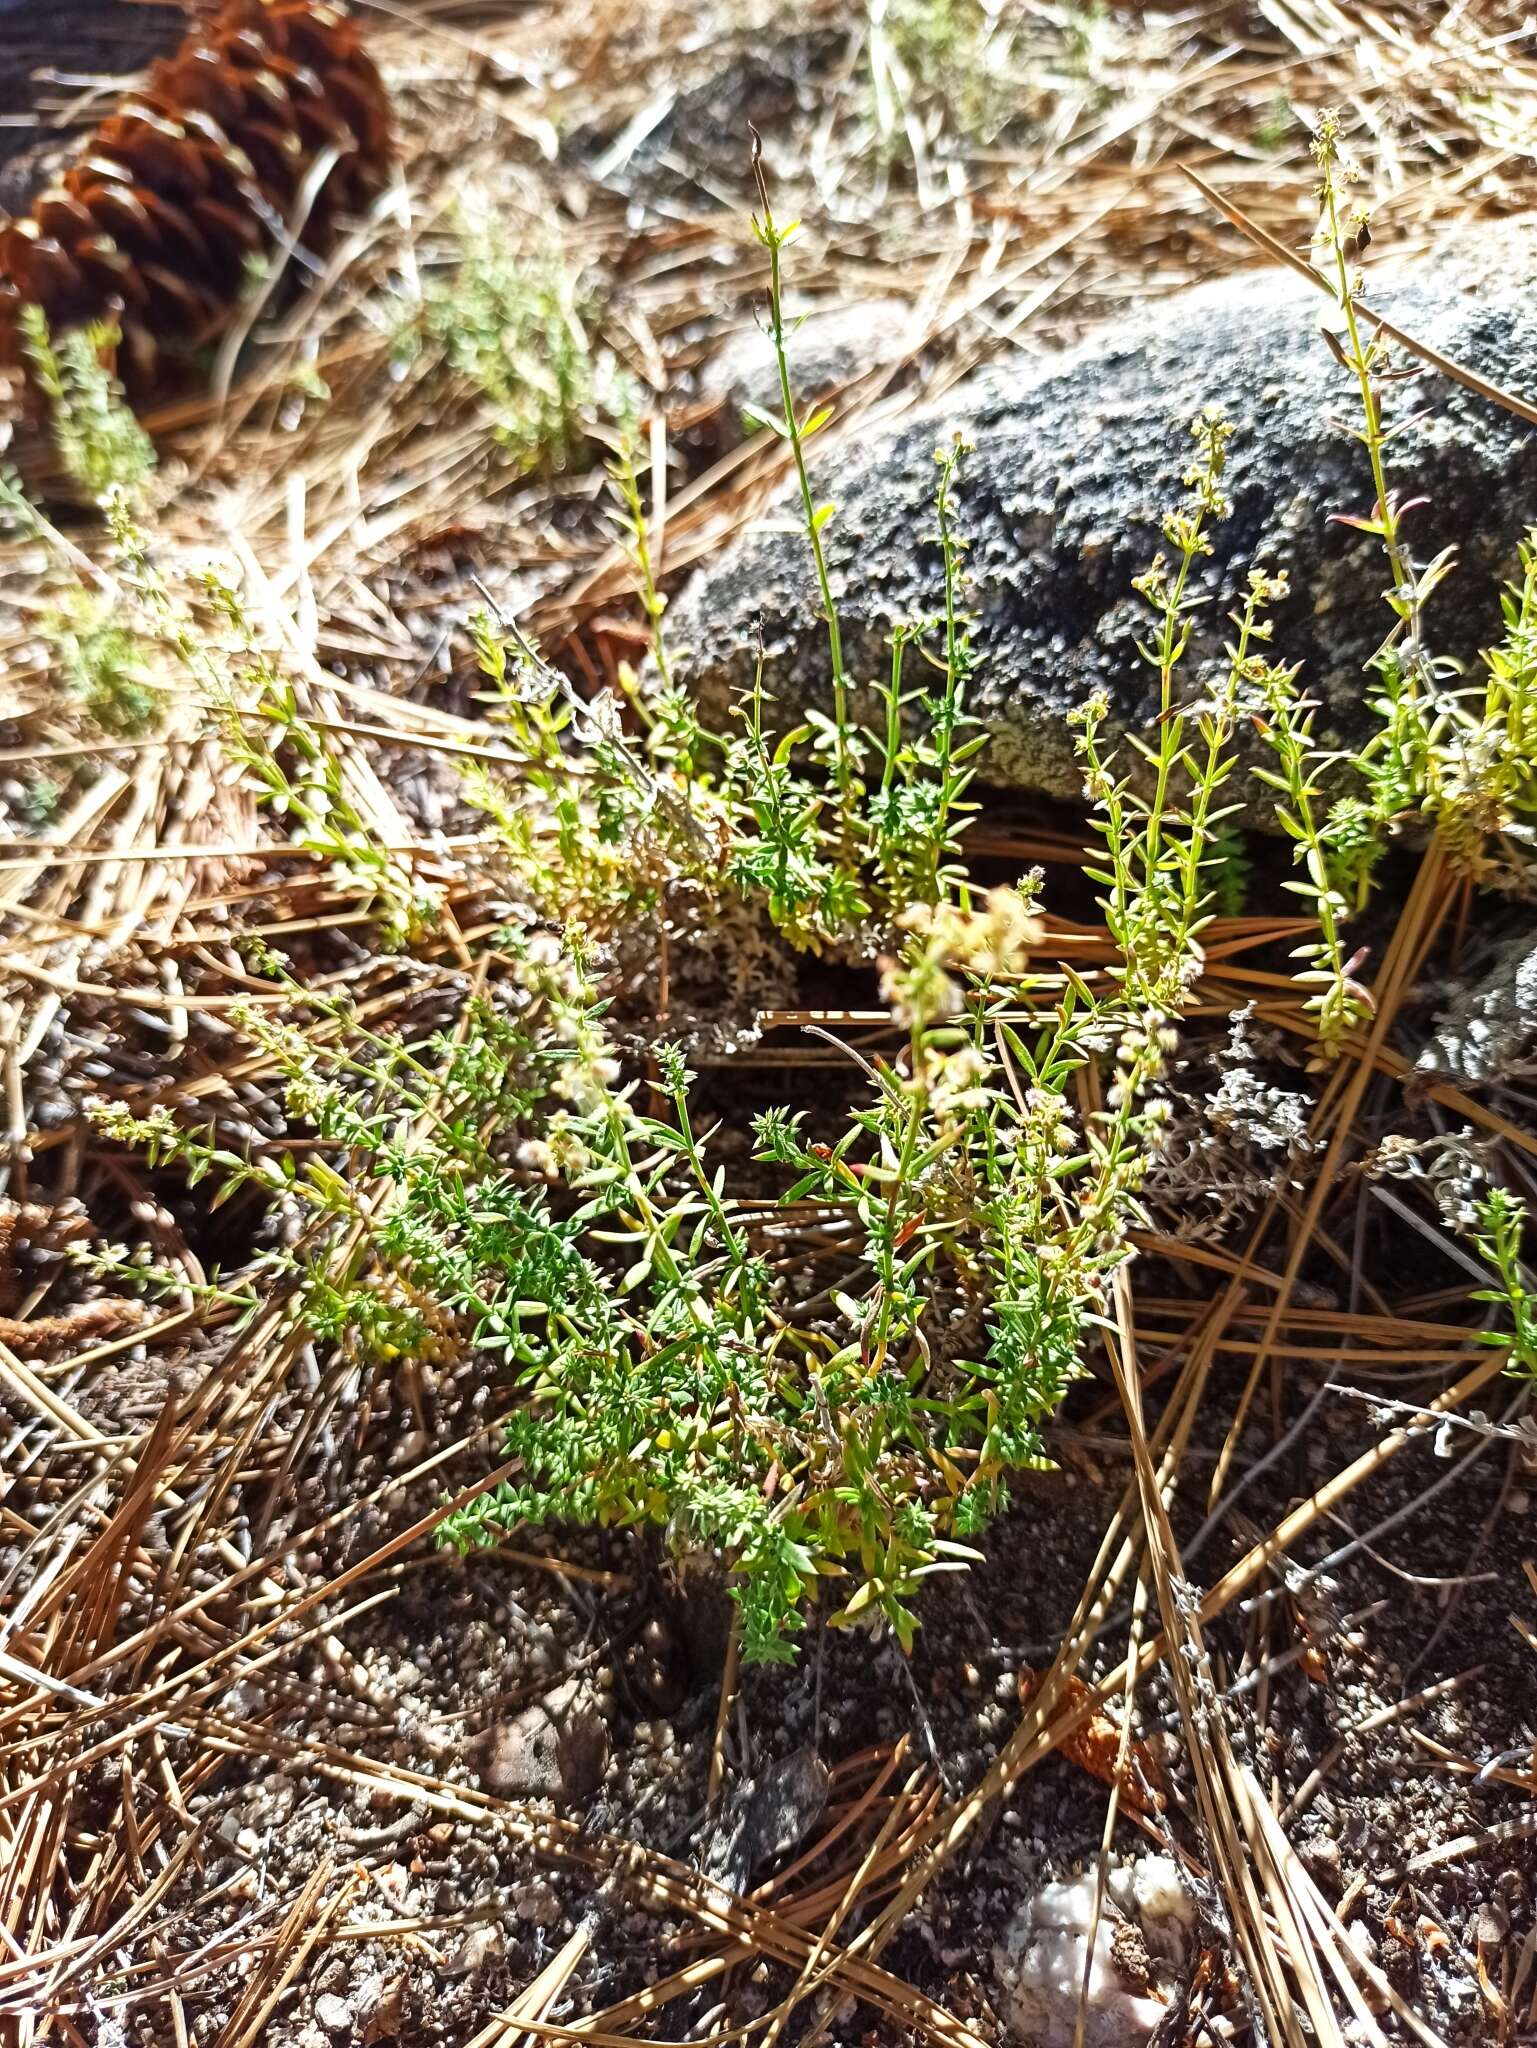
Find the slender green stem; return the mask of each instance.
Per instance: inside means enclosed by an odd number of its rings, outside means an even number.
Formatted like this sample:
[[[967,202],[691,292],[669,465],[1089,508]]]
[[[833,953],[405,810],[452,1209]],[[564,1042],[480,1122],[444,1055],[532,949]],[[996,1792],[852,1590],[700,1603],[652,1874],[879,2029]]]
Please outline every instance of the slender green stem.
[[[822,536],[825,519],[816,506],[805,456],[805,431],[797,412],[789,365],[783,302],[782,250],[794,228],[781,231],[774,222],[760,149],[754,136],[753,165],[762,211],[759,234],[770,258],[769,307],[772,339],[778,372],[784,431],[791,450],[828,638],[833,696],[833,772],[847,829],[856,792],[848,703],[850,682],[845,662],[840,622],[832,591]]]
[[[1383,451],[1387,440],[1373,368],[1374,345],[1363,342],[1346,251],[1346,240],[1339,210],[1337,159],[1331,140],[1321,143],[1322,187],[1327,224],[1326,242],[1335,267],[1335,291],[1347,330],[1346,357],[1358,383],[1364,424],[1360,436],[1368,454],[1382,536],[1398,592],[1410,610],[1410,630],[1417,626],[1417,601],[1412,567],[1403,548],[1397,514],[1388,489]]]

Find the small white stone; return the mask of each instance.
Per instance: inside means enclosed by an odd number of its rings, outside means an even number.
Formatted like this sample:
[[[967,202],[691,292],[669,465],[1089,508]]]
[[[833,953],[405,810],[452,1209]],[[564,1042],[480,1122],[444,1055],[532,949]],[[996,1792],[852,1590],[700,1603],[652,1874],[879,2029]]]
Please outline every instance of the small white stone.
[[[559,1896],[550,1885],[540,1880],[535,1880],[516,1889],[512,1894],[513,1910],[519,1920],[547,1929],[557,1924],[561,1917],[561,1906]]]
[[[1172,1858],[1148,1855],[1108,1872],[1097,1925],[1095,1915],[1097,1885],[1093,1870],[1071,1880],[1046,1882],[1028,1896],[993,1955],[1006,1995],[1006,2018],[1015,2037],[1030,2048],[1073,2048],[1080,1999],[1084,2000],[1084,2048],[1135,2048],[1161,2021],[1166,2007],[1156,1998],[1129,1990],[1114,1966],[1114,1929],[1118,1918],[1140,1923],[1152,1954],[1181,1965],[1187,1952],[1186,1938],[1194,1923],[1194,1905]]]
[[[353,2020],[352,2007],[348,2000],[334,1993],[323,1993],[316,1999],[314,2008],[317,2019],[331,2033],[351,2031]]]
[[[1138,1859],[1132,1867],[1134,1896],[1138,1912],[1144,1920],[1173,1921],[1186,1930],[1193,1928],[1195,1921],[1195,1908],[1176,1861],[1165,1855],[1147,1855]]]

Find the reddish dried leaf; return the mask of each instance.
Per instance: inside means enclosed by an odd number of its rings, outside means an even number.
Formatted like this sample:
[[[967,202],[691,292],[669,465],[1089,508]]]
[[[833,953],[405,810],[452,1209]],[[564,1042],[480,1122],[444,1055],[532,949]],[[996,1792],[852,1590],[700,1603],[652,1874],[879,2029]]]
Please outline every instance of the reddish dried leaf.
[[[1101,1707],[1096,1707],[1057,1745],[1060,1754],[1107,1785],[1114,1784],[1122,1730]],[[1160,1763],[1148,1744],[1134,1739],[1128,1745],[1125,1765],[1120,1775],[1119,1796],[1130,1809],[1145,1816],[1161,1809],[1164,1803],[1164,1774]],[[1077,1712],[1088,1700],[1091,1689],[1083,1680],[1070,1676],[1060,1693],[1066,1712]],[[1021,1703],[1028,1703],[1044,1676],[1025,1667],[1018,1676]]]

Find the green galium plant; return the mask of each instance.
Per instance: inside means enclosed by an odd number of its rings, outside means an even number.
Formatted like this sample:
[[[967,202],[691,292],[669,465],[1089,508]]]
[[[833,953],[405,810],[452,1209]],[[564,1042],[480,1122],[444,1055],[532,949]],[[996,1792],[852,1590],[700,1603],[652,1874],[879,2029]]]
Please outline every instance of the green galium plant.
[[[942,555],[943,618],[900,625],[892,634],[890,672],[879,693],[884,723],[873,744],[881,764],[881,780],[867,797],[871,850],[888,914],[899,914],[913,903],[932,903],[953,892],[962,877],[954,865],[965,820],[975,807],[964,802],[977,755],[985,743],[966,707],[968,688],[977,660],[962,599],[966,543],[957,531],[954,499],[968,445],[957,435],[949,447],[934,452],[940,475],[935,500],[936,539]],[[931,688],[906,689],[903,672],[914,650],[939,680]],[[929,657],[923,642],[936,623],[942,631],[942,653]]]
[[[830,639],[832,714],[774,735],[761,671],[727,735],[708,735],[672,675],[637,463],[621,438],[613,479],[651,640],[651,661],[614,702],[584,703],[511,622],[482,617],[474,628],[490,739],[465,788],[489,821],[483,857],[507,909],[478,966],[480,989],[451,1028],[418,1043],[375,1031],[349,1006],[304,991],[274,958],[256,964],[290,998],[287,1020],[253,1008],[237,1022],[283,1082],[288,1116],[316,1138],[301,1155],[104,1109],[104,1133],[298,1219],[264,1276],[305,1330],[382,1370],[424,1348],[478,1354],[505,1379],[515,1477],[448,1519],[445,1540],[469,1549],[526,1525],[564,1521],[659,1527],[678,1548],[716,1555],[730,1574],[749,1659],[787,1659],[814,1603],[834,1626],[879,1622],[910,1644],[925,1580],[965,1566],[1017,1473],[1047,1462],[1047,1423],[1083,1363],[1169,1111],[1159,1089],[1194,975],[1222,845],[1234,706],[1265,630],[1266,585],[1250,586],[1224,682],[1200,703],[1182,689],[1194,570],[1219,499],[1226,426],[1203,417],[1187,502],[1165,528],[1179,561],[1141,580],[1165,716],[1129,777],[1109,763],[1098,706],[1084,720],[1084,763],[1104,842],[1100,876],[1121,964],[1100,989],[1041,959],[1039,876],[981,892],[961,864],[978,739],[966,705],[977,662],[965,606],[961,443],[938,451],[934,518],[942,568],[934,612],[897,630],[876,733],[855,727],[815,500],[788,367],[778,229],[760,187],[785,422]],[[733,902],[813,951],[873,933],[899,1048],[851,1060],[851,1105],[828,1129],[783,1106],[754,1120],[759,1175],[750,1208],[731,1188],[699,1082],[676,1045],[653,1045],[646,1079],[609,1012],[618,963],[639,929],[673,933],[685,892],[700,915]],[[370,850],[326,741],[242,630],[237,599],[213,589],[239,661],[222,698],[228,743],[273,808],[355,867]],[[840,1220],[830,1284],[810,1298],[767,1254],[772,1228],[809,1202]],[[1084,1069],[1109,1063],[1103,1109],[1078,1106]],[[365,868],[381,904],[392,880]]]
[[[799,230],[798,220],[782,226],[775,222],[762,161],[761,142],[753,131],[752,164],[761,210],[753,219],[754,233],[768,255],[770,331],[780,385],[782,413],[779,417],[764,415],[764,423],[785,441],[791,451],[806,536],[813,563],[827,633],[832,694],[832,715],[811,711],[807,719],[819,751],[828,759],[839,814],[851,827],[860,793],[859,772],[865,746],[850,713],[851,678],[845,663],[841,626],[828,572],[823,533],[836,515],[831,502],[817,503],[806,462],[806,444],[833,416],[826,405],[804,416],[799,413],[789,368],[782,269],[783,252]]]
[[[50,430],[66,477],[99,509],[115,498],[134,504],[149,482],[157,463],[153,443],[124,401],[122,391],[108,368],[120,337],[113,325],[99,323],[53,338],[41,307],[26,303],[19,316],[26,355],[34,382],[48,409]]]
[[[101,513],[110,545],[111,576],[99,570],[31,505],[15,481],[0,478],[0,508],[47,547],[54,571],[53,605],[41,617],[42,637],[94,726],[106,736],[131,741],[156,727],[174,693],[188,697],[209,720],[255,796],[302,844],[355,883],[390,944],[410,944],[430,926],[436,905],[360,815],[331,734],[302,708],[295,688],[256,640],[239,594],[215,572],[207,572],[194,599],[171,587],[157,565],[145,521],[145,497],[155,464],[154,449],[105,366],[115,339],[110,329],[91,328],[51,341],[41,315],[32,307],[23,316],[31,368],[49,404],[50,423],[65,472]]]
[[[155,469],[155,451],[107,367],[119,337],[110,325],[94,325],[54,340],[41,309],[29,304],[20,314],[24,346],[35,387],[47,406],[49,426],[61,469],[73,490],[103,517],[118,554],[116,578],[106,575],[27,498],[17,480],[0,469],[0,516],[43,545],[49,564],[49,602],[39,618],[39,633],[62,678],[89,723],[102,735],[133,740],[157,725],[166,692],[153,636],[134,604],[142,562],[140,510]]]
[[[1508,1349],[1510,1371],[1518,1377],[1537,1381],[1537,1293],[1531,1288],[1521,1260],[1521,1248],[1528,1220],[1527,1204],[1502,1187],[1494,1186],[1476,1201],[1472,1233],[1476,1248],[1491,1269],[1494,1284],[1473,1294],[1472,1300],[1502,1307],[1508,1316],[1509,1330],[1485,1332],[1485,1342]]]
[[[413,316],[396,337],[396,358],[406,364],[424,355],[440,361],[478,393],[488,419],[491,437],[516,472],[565,468],[581,444],[599,397],[600,377],[584,322],[576,280],[552,247],[511,238],[492,221],[465,217],[457,225],[449,276],[430,279]]]
[[[813,449],[830,416],[796,408],[780,227],[755,157],[780,416],[827,641],[830,707],[777,732],[763,663],[724,733],[706,732],[673,664],[633,422],[620,428],[610,475],[649,642],[645,670],[589,704],[509,619],[484,615],[472,627],[487,732],[463,788],[488,828],[475,852],[499,924],[475,939],[473,992],[441,1030],[387,1032],[256,945],[245,964],[286,1007],[239,1009],[231,1020],[280,1087],[291,1137],[102,1105],[100,1135],[285,1226],[241,1273],[192,1278],[128,1252],[92,1252],[95,1268],[240,1327],[261,1310],[370,1374],[474,1355],[496,1379],[513,1476],[445,1520],[443,1540],[469,1551],[534,1525],[650,1527],[729,1576],[748,1660],[787,1661],[811,1615],[912,1640],[926,1581],[966,1567],[1020,1475],[1049,1462],[1051,1421],[1106,1317],[1171,1115],[1167,1075],[1203,966],[1209,923],[1246,885],[1231,793],[1238,725],[1255,727],[1299,870],[1287,884],[1317,916],[1298,974],[1324,1059],[1371,1013],[1346,933],[1371,893],[1377,854],[1403,820],[1422,819],[1464,873],[1522,887],[1537,738],[1537,541],[1528,543],[1481,692],[1456,691],[1426,651],[1426,609],[1447,562],[1416,568],[1390,484],[1389,361],[1360,309],[1334,127],[1319,136],[1323,249],[1335,277],[1376,504],[1364,521],[1388,559],[1392,621],[1372,669],[1382,726],[1355,769],[1322,750],[1297,672],[1271,653],[1271,612],[1286,586],[1256,570],[1232,604],[1225,653],[1195,675],[1191,629],[1206,589],[1232,428],[1210,410],[1194,420],[1185,498],[1163,522],[1163,552],[1135,582],[1158,717],[1112,750],[1108,703],[1088,704],[1077,736],[1097,842],[1090,862],[1114,956],[1092,983],[1053,953],[1037,874],[980,889],[963,864],[980,738],[970,707],[979,658],[967,609],[963,443],[938,449],[933,517],[941,567],[931,613],[896,627],[885,677],[864,686],[849,672],[825,543],[834,513],[813,487]],[[717,937],[729,913],[803,950],[877,962],[893,1034],[880,1053],[849,1047],[845,1109],[768,1108],[755,1118],[746,1192],[716,1123],[719,1094],[677,1043],[650,1043],[634,1019],[635,946]],[[267,812],[356,886],[390,947],[428,935],[433,908],[362,815],[332,733],[257,644],[237,594],[211,581],[196,613],[165,590],[120,491],[110,493],[135,630],[194,692]],[[565,288],[505,319],[524,281],[467,255],[469,329],[456,363],[483,391],[515,460],[560,460],[592,402],[589,355]],[[1537,1372],[1520,1200],[1495,1189],[1474,1216],[1514,1370]],[[124,456],[59,369],[84,473],[120,482]],[[564,360],[542,394],[517,389],[509,332],[540,348],[553,321]],[[782,1255],[818,1229],[815,1265]]]
[[[1109,996],[1030,965],[1042,937],[1033,881],[979,895],[953,861],[972,744],[960,736],[972,656],[963,618],[951,495],[961,450],[942,453],[936,516],[945,567],[938,691],[915,697],[901,686],[901,661],[925,628],[898,634],[883,734],[869,743],[884,772],[841,832],[821,824],[821,806],[839,798],[795,762],[802,731],[770,745],[760,680],[725,751],[726,878],[801,944],[815,945],[865,904],[839,899],[838,846],[862,846],[892,918],[881,988],[907,1041],[900,1058],[856,1061],[867,1096],[826,1139],[807,1131],[805,1114],[770,1109],[754,1123],[759,1158],[790,1176],[779,1204],[821,1203],[846,1218],[849,1281],[832,1285],[813,1319],[792,1311],[695,1118],[692,1077],[676,1047],[656,1050],[663,1107],[643,1113],[597,1020],[561,1089],[569,1106],[536,1142],[540,1164],[568,1195],[517,1233],[518,1255],[556,1260],[559,1289],[539,1292],[520,1263],[516,1330],[502,1332],[498,1310],[478,1341],[516,1354],[523,1396],[508,1425],[522,1476],[455,1518],[450,1540],[469,1546],[526,1523],[558,1519],[661,1524],[681,1546],[720,1552],[732,1568],[749,1658],[787,1657],[819,1585],[834,1625],[878,1618],[909,1643],[924,1579],[967,1563],[972,1541],[1008,1498],[1009,1475],[1045,1462],[1045,1425],[1074,1376],[1138,1211],[1138,1193],[1168,1113],[1159,1089],[1197,960],[1222,820],[1235,701],[1264,635],[1267,585],[1255,583],[1239,615],[1228,679],[1214,702],[1181,706],[1175,679],[1187,643],[1185,583],[1154,570],[1143,586],[1158,625],[1147,656],[1159,668],[1169,712],[1158,747],[1147,750],[1151,795],[1111,776],[1089,719],[1090,785],[1105,810],[1106,870],[1124,962]],[[1170,519],[1189,570],[1214,513],[1225,432],[1203,419],[1192,506]],[[1072,1104],[1078,1073],[1109,1055],[1112,1069],[1105,1110],[1084,1120]],[[954,1319],[980,1318],[981,1345],[956,1348],[944,1334]],[[917,826],[900,861],[893,847],[900,795]]]
[[[1403,825],[1423,822],[1453,870],[1477,882],[1523,891],[1529,887],[1529,853],[1537,812],[1531,745],[1537,691],[1533,624],[1537,619],[1537,535],[1522,546],[1519,578],[1502,597],[1502,635],[1484,656],[1483,685],[1462,684],[1457,664],[1434,651],[1432,601],[1456,566],[1452,546],[1420,563],[1408,538],[1408,520],[1430,502],[1395,490],[1389,475],[1395,447],[1417,422],[1412,410],[1393,418],[1389,403],[1399,375],[1389,340],[1362,312],[1359,258],[1369,241],[1369,212],[1348,197],[1361,172],[1342,156],[1338,117],[1330,110],[1318,121],[1312,150],[1319,170],[1318,268],[1336,300],[1341,326],[1330,342],[1355,386],[1359,419],[1348,430],[1365,452],[1373,497],[1367,512],[1335,515],[1338,522],[1379,540],[1390,575],[1384,597],[1392,623],[1368,665],[1378,726],[1353,759],[1311,754],[1294,784],[1326,766],[1339,793],[1317,819],[1318,860],[1308,870],[1318,889],[1356,912],[1365,905],[1380,855]]]
[[[1235,767],[1234,736],[1239,714],[1261,704],[1287,706],[1293,674],[1268,661],[1269,607],[1286,592],[1284,581],[1251,571],[1241,605],[1229,615],[1233,633],[1219,677],[1205,695],[1189,698],[1182,685],[1195,612],[1207,601],[1193,580],[1198,564],[1212,553],[1212,527],[1229,513],[1221,485],[1233,428],[1218,412],[1208,408],[1190,424],[1197,451],[1183,478],[1189,495],[1163,522],[1163,538],[1174,554],[1172,565],[1161,554],[1133,585],[1152,614],[1153,630],[1136,651],[1159,678],[1154,740],[1131,734],[1127,741],[1141,763],[1138,775],[1114,775],[1102,738],[1109,705],[1102,696],[1091,699],[1077,719],[1086,790],[1096,805],[1092,824],[1104,850],[1086,873],[1102,888],[1107,927],[1121,952],[1120,1001],[1140,1014],[1176,1014],[1204,964],[1200,936],[1214,913],[1216,893],[1235,860],[1231,826],[1239,807],[1220,800]]]

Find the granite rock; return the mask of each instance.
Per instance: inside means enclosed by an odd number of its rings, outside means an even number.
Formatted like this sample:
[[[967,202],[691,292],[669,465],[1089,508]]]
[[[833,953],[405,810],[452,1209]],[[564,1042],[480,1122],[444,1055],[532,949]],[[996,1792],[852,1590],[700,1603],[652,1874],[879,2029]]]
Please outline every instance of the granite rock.
[[[1303,683],[1319,701],[1318,737],[1349,747],[1370,728],[1363,667],[1390,625],[1380,544],[1331,515],[1367,513],[1372,497],[1363,449],[1344,432],[1355,388],[1319,332],[1332,303],[1293,275],[1247,274],[1182,295],[1063,358],[1009,358],[869,439],[828,437],[812,443],[813,489],[837,507],[825,537],[849,669],[859,679],[884,674],[892,626],[938,610],[942,571],[933,529],[934,452],[959,427],[972,444],[959,494],[981,665],[971,704],[991,737],[979,767],[984,782],[1076,797],[1081,785],[1068,714],[1101,689],[1111,701],[1111,730],[1146,732],[1156,712],[1157,677],[1134,650],[1148,615],[1130,585],[1161,547],[1160,519],[1181,497],[1193,416],[1215,402],[1236,425],[1225,485],[1232,507],[1197,578],[1203,595],[1187,669],[1192,687],[1220,669],[1229,620],[1251,564],[1289,573],[1290,596],[1274,610],[1274,655],[1302,663]],[[1391,388],[1394,418],[1417,415],[1393,445],[1393,480],[1402,494],[1431,501],[1409,517],[1416,557],[1455,543],[1460,566],[1434,601],[1436,648],[1472,665],[1499,629],[1498,587],[1537,508],[1537,428],[1428,368]],[[669,637],[709,719],[720,722],[732,697],[750,687],[760,641],[781,727],[828,699],[828,654],[806,547],[791,503],[776,507],[683,589],[669,614]],[[1453,255],[1372,282],[1384,316],[1500,385],[1537,398],[1536,241],[1495,234],[1477,265]],[[1259,802],[1254,783],[1234,786]]]

